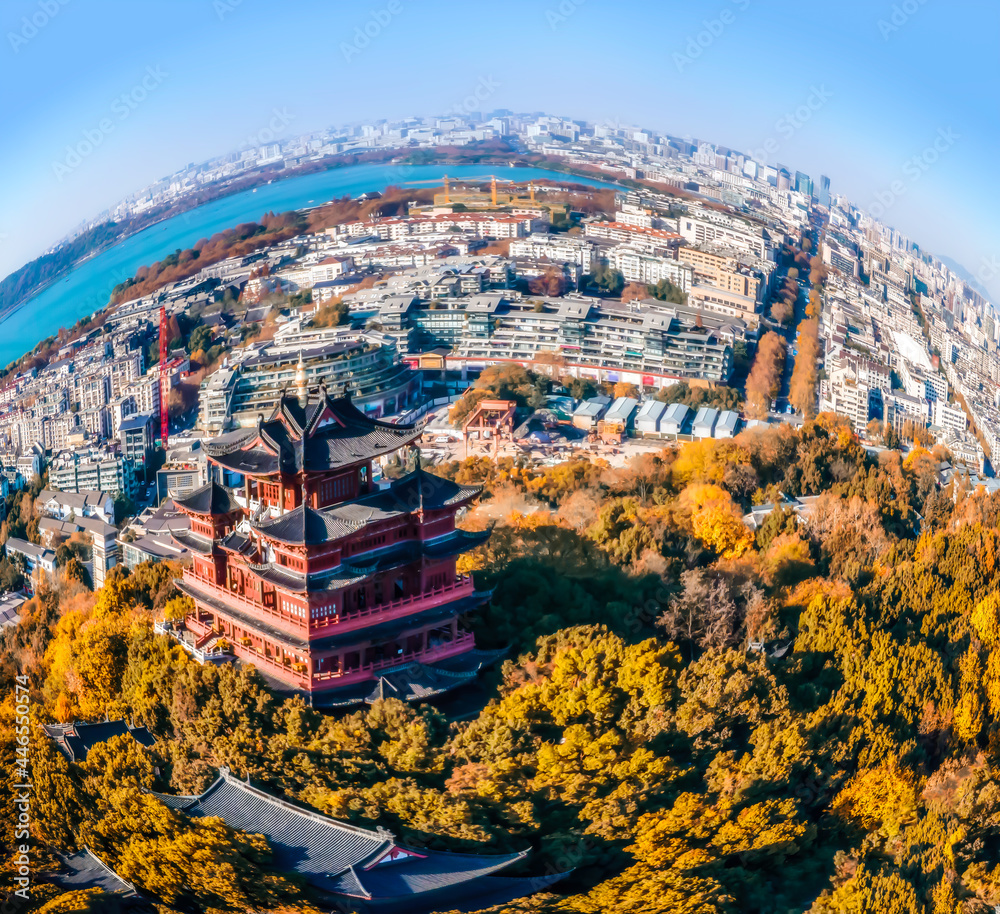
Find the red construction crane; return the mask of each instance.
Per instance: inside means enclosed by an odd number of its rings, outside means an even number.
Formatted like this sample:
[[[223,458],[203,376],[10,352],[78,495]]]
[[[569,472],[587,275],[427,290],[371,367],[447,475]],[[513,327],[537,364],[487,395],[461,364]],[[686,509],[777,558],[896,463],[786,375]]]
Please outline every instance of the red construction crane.
[[[166,308],[161,305],[160,314],[159,339],[159,395],[161,418],[161,439],[162,447],[166,450],[168,443],[169,423],[168,402],[168,385],[164,376],[164,369],[167,361],[168,349]]]

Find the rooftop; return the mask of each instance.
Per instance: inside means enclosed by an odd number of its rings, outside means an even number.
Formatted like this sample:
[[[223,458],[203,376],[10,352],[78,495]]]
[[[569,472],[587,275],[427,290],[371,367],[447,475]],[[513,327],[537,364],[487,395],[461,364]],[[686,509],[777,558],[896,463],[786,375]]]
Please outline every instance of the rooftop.
[[[308,397],[304,403],[287,392],[282,394],[268,421],[259,421],[256,429],[242,429],[205,442],[205,451],[217,463],[235,472],[251,476],[297,475],[359,465],[378,457],[389,454],[417,440],[422,432],[413,425],[395,425],[370,418],[357,408],[348,397],[331,399],[322,387],[318,396]]]
[[[145,727],[132,727],[124,720],[117,721],[77,722],[41,725],[43,729],[69,761],[81,762],[85,761],[88,753],[96,745],[117,736],[130,735],[141,745],[148,747],[154,746],[155,740]]]
[[[370,830],[337,821],[271,795],[233,777],[225,768],[221,770],[219,779],[199,796],[180,797],[157,795],[165,804],[195,817],[218,816],[232,828],[265,835],[272,850],[276,869],[301,873],[311,887],[331,896],[340,896],[392,905],[391,910],[421,912],[453,908],[463,896],[472,899],[491,898],[507,882],[485,878],[523,859],[527,852],[502,855],[454,854],[427,849],[413,850],[398,844],[391,833],[381,828]],[[519,880],[513,898],[542,889],[561,876],[532,880]],[[433,898],[420,898],[433,891]]]

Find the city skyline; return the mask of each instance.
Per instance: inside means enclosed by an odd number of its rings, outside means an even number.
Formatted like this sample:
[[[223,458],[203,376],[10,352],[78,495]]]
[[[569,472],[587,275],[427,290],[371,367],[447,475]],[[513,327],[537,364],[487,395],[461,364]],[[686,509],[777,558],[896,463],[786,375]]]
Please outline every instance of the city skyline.
[[[977,27],[958,58],[945,38],[978,11],[970,4],[944,10],[915,1],[882,7],[853,4],[852,32],[830,21],[824,34],[855,67],[830,67],[830,49],[815,40],[816,12],[805,11],[792,28],[777,15],[782,5],[739,0],[706,11],[628,3],[616,5],[615,20],[596,3],[508,4],[508,19],[523,26],[518,36],[537,54],[564,44],[575,52],[558,79],[546,79],[519,64],[482,30],[495,21],[495,6],[464,11],[444,2],[430,18],[400,0],[340,17],[312,2],[299,3],[267,15],[251,0],[146,5],[143,12],[113,1],[85,18],[69,0],[12,4],[5,16],[4,75],[32,88],[4,102],[14,133],[0,160],[7,174],[22,178],[7,195],[0,273],[7,274],[119,199],[191,162],[200,162],[248,145],[283,111],[280,139],[345,122],[462,111],[473,96],[483,109],[542,110],[595,122],[620,121],[723,145],[813,175],[828,174],[839,191],[930,251],[960,262],[997,297],[994,245],[998,220],[976,187],[981,179],[977,167],[991,148],[994,128],[977,116],[989,93],[989,59],[974,47],[990,29]],[[775,89],[770,66],[757,73],[749,61],[764,42],[785,54],[795,78]],[[254,64],[291,35],[297,43],[296,64],[310,79]],[[639,17],[645,34],[668,34],[649,55],[630,55],[627,69],[617,56],[630,44],[624,30]],[[441,59],[420,50],[449,35],[449,66],[421,66]],[[115,53],[96,57],[85,39],[98,31]],[[885,101],[874,99],[867,68],[882,71]],[[90,137],[93,151],[75,161],[66,151]],[[941,64],[931,76],[918,62],[932,48]],[[571,61],[588,55],[608,61],[606,67],[574,67]],[[352,92],[337,92],[337,81],[351,76]],[[889,59],[900,84],[883,78]],[[979,79],[968,79],[969,67],[979,67]],[[129,40],[138,28],[145,41]]]

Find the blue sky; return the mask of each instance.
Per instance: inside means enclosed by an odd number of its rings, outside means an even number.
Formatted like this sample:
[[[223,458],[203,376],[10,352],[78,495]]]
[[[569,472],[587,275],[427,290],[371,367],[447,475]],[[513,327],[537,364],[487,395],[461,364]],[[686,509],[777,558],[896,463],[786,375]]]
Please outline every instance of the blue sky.
[[[844,0],[834,4],[757,0],[648,0],[520,0],[461,2],[394,0],[380,32],[360,54],[345,55],[344,44],[378,12],[390,9],[390,0],[357,4],[324,0],[6,0],[0,8],[0,108],[4,130],[0,150],[0,275],[9,272],[124,195],[183,166],[240,147],[283,111],[290,135],[346,121],[450,111],[485,79],[497,88],[484,105],[633,123],[748,150],[771,149],[770,158],[813,175],[828,174],[837,190],[866,206],[891,199],[883,218],[935,253],[950,255],[983,278],[1000,301],[1000,278],[983,265],[1000,261],[1000,219],[988,170],[998,139],[1000,4],[959,0]],[[102,142],[69,170],[57,167],[88,132]],[[146,97],[123,107],[122,94]],[[942,132],[951,138],[926,155]]]

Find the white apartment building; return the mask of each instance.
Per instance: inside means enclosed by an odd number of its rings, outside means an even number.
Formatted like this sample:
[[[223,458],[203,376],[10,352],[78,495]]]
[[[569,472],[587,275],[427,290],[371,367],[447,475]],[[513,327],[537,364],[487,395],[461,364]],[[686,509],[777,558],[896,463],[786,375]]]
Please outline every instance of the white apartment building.
[[[82,380],[79,387],[79,402],[81,410],[86,411],[99,409],[105,406],[111,400],[111,385],[109,377],[105,375],[94,375]]]
[[[899,432],[905,423],[911,421],[923,426],[927,425],[929,412],[927,401],[921,398],[914,397],[897,390],[884,397],[884,420],[892,425]]]
[[[678,218],[678,232],[688,244],[695,245],[715,244],[730,247],[741,252],[750,254],[763,260],[770,259],[770,246],[763,229],[755,229],[748,224],[721,224],[715,222],[704,216],[692,215],[683,215]]]
[[[932,403],[932,418],[933,424],[946,431],[961,435],[966,431],[968,421],[965,411],[960,407],[951,405],[942,400],[937,400]]]
[[[946,378],[935,372],[929,372],[905,359],[899,358],[897,366],[898,374],[905,390],[912,397],[929,400],[948,400],[948,383]]]
[[[648,254],[625,245],[614,248],[609,257],[610,264],[622,273],[626,282],[637,282],[654,285],[662,280],[667,280],[688,294],[693,286],[693,269],[690,265],[671,259]]]
[[[159,418],[160,408],[160,395],[158,377],[144,376],[129,385],[126,391],[126,396],[132,399],[136,407],[136,412],[147,412],[152,413]]]
[[[569,236],[533,234],[525,238],[512,240],[509,249],[509,257],[535,260],[545,258],[553,261],[579,264],[586,273],[590,271],[596,245],[590,242]]]
[[[829,410],[849,418],[856,431],[860,432],[865,429],[871,416],[872,389],[866,384],[857,382],[849,377],[843,377],[829,381],[828,406]]]
[[[585,237],[623,244],[654,254],[670,253],[676,249],[680,240],[679,236],[673,232],[659,229],[638,227],[615,222],[603,222],[594,221],[586,223],[584,230]]]

